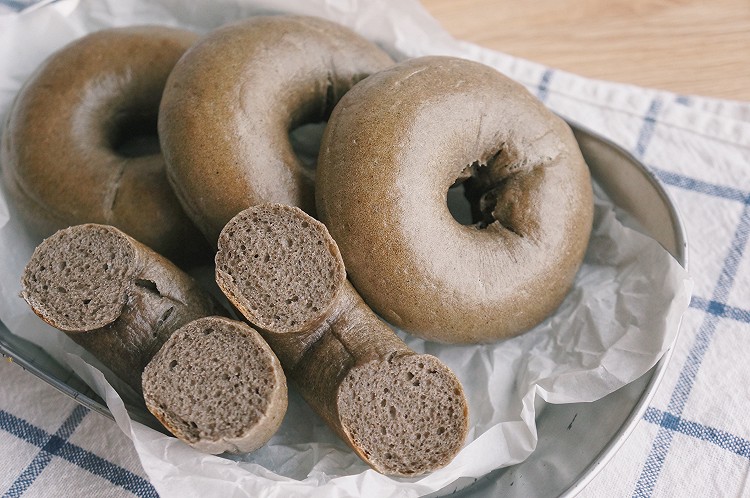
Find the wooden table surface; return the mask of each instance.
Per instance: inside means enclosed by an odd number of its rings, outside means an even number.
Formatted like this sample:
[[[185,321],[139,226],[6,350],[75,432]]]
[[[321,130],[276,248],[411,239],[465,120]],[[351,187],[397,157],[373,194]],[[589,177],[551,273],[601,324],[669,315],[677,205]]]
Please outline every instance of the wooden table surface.
[[[639,85],[681,93],[750,101],[750,0],[539,0],[529,1],[507,0],[422,0],[424,6],[454,37],[473,42],[486,47],[589,77]]]

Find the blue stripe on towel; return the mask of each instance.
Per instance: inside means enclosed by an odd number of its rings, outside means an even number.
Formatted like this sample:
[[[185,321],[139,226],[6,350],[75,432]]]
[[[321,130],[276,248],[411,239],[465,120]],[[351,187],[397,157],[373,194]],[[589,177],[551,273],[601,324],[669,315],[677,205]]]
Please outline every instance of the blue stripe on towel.
[[[668,412],[679,418],[684,408],[693,386],[704,356],[710,344],[718,323],[727,309],[726,303],[750,234],[750,203],[746,202],[740,221],[724,261],[720,277],[712,297],[708,302],[706,314],[680,374],[667,408]],[[662,425],[657,433],[633,494],[634,497],[643,497],[651,495],[670,448],[674,429],[669,425]]]
[[[549,88],[549,84],[554,74],[554,69],[546,69],[542,75],[540,82],[537,87],[537,97],[540,101],[544,102],[547,97]]]
[[[693,437],[713,444],[725,450],[729,451],[750,460],[750,441],[727,432],[695,422],[688,421],[678,416],[650,407],[648,407],[644,416],[644,420],[674,432]]]
[[[708,313],[705,317],[679,378],[668,407],[668,411],[680,415],[693,384],[694,379],[706,350],[715,330],[720,315],[713,313]],[[709,308],[715,311],[723,311],[737,272],[742,255],[747,245],[748,236],[750,232],[750,206],[746,205],[741,217],[739,225],[735,233],[727,255],[713,296]]]
[[[662,103],[661,99],[657,98],[653,99],[646,114],[643,119],[643,124],[640,131],[634,152],[636,157],[643,158],[652,138],[656,127],[656,118],[662,107]]]
[[[80,447],[67,441],[90,410],[78,405],[54,434],[50,434],[26,421],[0,409],[0,429],[41,449],[40,451],[10,486],[2,498],[13,498],[22,496],[46,467],[53,457],[59,457],[84,469],[140,497],[157,498],[159,494],[147,480]]]
[[[12,498],[21,496],[31,485],[47,466],[53,457],[89,411],[79,404],[54,435],[49,435],[44,432],[44,444],[40,445],[37,442],[37,446],[41,446],[41,450],[10,486],[6,494],[7,497]],[[40,434],[34,433],[34,440],[37,441]],[[17,425],[24,426],[24,424],[18,424]]]
[[[12,10],[19,12],[27,7],[32,4],[32,2],[28,2],[13,0],[0,0],[0,4],[5,6]]]
[[[740,189],[728,186],[714,184],[675,173],[651,167],[651,169],[659,180],[668,185],[724,199],[736,201],[744,203],[750,203],[750,192],[744,191]]]
[[[705,309],[706,313],[671,396],[666,413],[661,414],[658,422],[660,426],[633,492],[633,497],[642,497],[651,496],[670,449],[673,435],[678,432],[703,439],[707,438],[706,434],[719,434],[715,431],[699,431],[700,427],[683,422],[681,416],[706,352],[720,320],[732,313],[740,317],[745,315],[744,311],[728,307],[726,303],[750,234],[750,195],[738,189],[709,183],[667,171],[653,169],[658,179],[669,185],[721,198],[742,202],[744,206],[743,212],[724,260],[718,282],[710,299],[695,299],[690,306]],[[651,103],[643,121],[634,152],[637,157],[643,158],[654,134],[657,123],[657,118],[662,106],[661,100],[657,97]],[[646,420],[653,422],[656,413],[653,408],[649,408],[644,416]],[[725,441],[716,437],[715,441]]]
[[[0,0],[0,6],[4,6],[13,11],[20,12],[41,2],[38,0]],[[53,0],[46,3],[53,3],[58,0]]]
[[[749,310],[727,305],[723,303],[693,296],[690,305],[691,308],[697,309],[711,314],[716,316],[750,324],[750,310]]]

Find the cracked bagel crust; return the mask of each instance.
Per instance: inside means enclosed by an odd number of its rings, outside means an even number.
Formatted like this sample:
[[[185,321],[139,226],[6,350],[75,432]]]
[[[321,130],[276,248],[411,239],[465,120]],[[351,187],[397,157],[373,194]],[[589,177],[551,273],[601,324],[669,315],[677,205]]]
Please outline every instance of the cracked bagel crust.
[[[449,57],[424,57],[405,61],[363,80],[342,98],[329,119],[321,144],[316,183],[317,213],[339,246],[350,280],[368,304],[389,322],[422,338],[448,343],[488,342],[514,336],[536,325],[555,310],[569,290],[586,250],[592,225],[593,201],[589,172],[570,128],[521,86],[490,67],[471,61]],[[462,181],[473,210],[474,225],[463,225],[454,218],[446,202],[449,188]]]
[[[184,212],[167,181],[162,154],[151,149],[123,152],[119,147],[150,135],[156,140],[156,117],[167,76],[178,59],[198,36],[188,31],[164,27],[145,26],[101,30],[74,41],[48,57],[26,82],[16,97],[4,126],[0,156],[2,179],[11,200],[26,225],[43,238],[59,229],[82,223],[98,223],[116,226],[161,254],[186,264],[207,253],[206,242]]]
[[[35,250],[22,275],[22,296],[41,319],[62,331],[87,350],[118,377],[140,392],[142,371],[153,356],[175,330],[191,320],[208,315],[225,314],[214,298],[200,287],[196,281],[165,258],[121,231],[109,225],[85,224],[61,230],[44,240]]]

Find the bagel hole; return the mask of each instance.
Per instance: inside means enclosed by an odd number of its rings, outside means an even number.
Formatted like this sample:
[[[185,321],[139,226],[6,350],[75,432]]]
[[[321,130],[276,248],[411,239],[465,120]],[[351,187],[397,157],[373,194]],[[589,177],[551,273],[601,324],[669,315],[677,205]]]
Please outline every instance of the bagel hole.
[[[120,156],[132,158],[160,154],[160,147],[157,129],[157,115],[149,115],[124,113],[116,122],[110,137],[110,146],[115,153]]]
[[[472,225],[476,223],[472,211],[471,203],[467,197],[465,187],[463,183],[459,183],[449,188],[447,195],[447,203],[449,211],[456,221],[463,225]]]
[[[315,171],[322,137],[327,121],[312,123],[307,123],[293,129],[289,133],[289,139],[294,152],[301,162],[304,168],[312,172]]]
[[[463,225],[484,229],[496,221],[494,212],[497,202],[496,194],[493,190],[503,184],[504,180],[493,179],[492,175],[485,164],[476,161],[465,167],[448,190],[447,197],[447,205],[450,212],[456,221]],[[491,162],[499,156],[499,152],[492,157]]]

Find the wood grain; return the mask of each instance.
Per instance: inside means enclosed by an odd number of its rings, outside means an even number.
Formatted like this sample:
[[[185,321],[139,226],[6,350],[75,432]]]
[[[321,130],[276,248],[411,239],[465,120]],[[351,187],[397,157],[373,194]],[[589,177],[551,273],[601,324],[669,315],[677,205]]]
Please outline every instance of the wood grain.
[[[539,0],[529,1],[495,0],[422,0],[425,7],[453,36],[497,50],[589,77],[669,90],[674,92],[750,101],[750,0]]]

